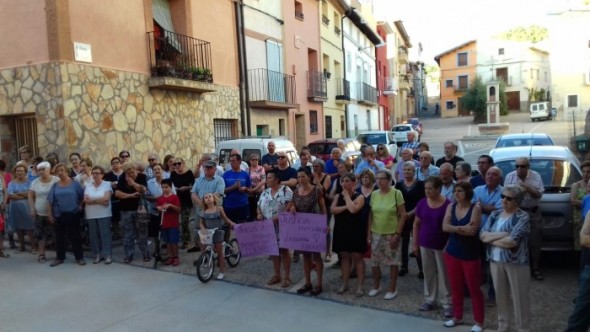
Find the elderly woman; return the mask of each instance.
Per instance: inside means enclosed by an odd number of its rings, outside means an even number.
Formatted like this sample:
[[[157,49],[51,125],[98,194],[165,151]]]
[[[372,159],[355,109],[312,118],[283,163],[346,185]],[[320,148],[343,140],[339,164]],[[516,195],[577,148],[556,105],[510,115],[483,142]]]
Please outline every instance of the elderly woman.
[[[266,182],[268,188],[264,190],[260,196],[257,207],[256,220],[273,220],[275,231],[278,240],[279,225],[279,221],[278,217],[279,213],[286,210],[293,197],[293,192],[289,187],[281,184],[275,171],[272,170],[267,173]],[[287,288],[291,286],[290,272],[291,268],[291,258],[288,249],[283,248],[279,248],[279,256],[272,256],[273,268],[274,274],[266,285],[273,285],[282,281],[281,288]],[[284,276],[281,280],[280,266],[282,261],[284,272]]]
[[[30,215],[28,201],[28,194],[30,186],[30,183],[27,177],[28,167],[23,163],[19,163],[14,168],[15,178],[7,185],[7,197],[9,201],[8,207],[9,211],[8,218],[8,224],[12,230],[16,232],[18,239],[21,253],[25,251],[25,232],[28,236],[32,247],[32,251],[35,251],[35,240],[33,236],[34,223]]]
[[[374,283],[373,289],[367,294],[372,297],[376,296],[380,290],[381,272],[380,265],[384,265],[389,267],[390,279],[387,291],[384,297],[385,300],[393,300],[397,295],[397,283],[398,269],[401,262],[401,235],[407,216],[405,208],[403,194],[392,186],[392,173],[387,170],[379,170],[376,176],[378,188],[371,197],[368,227],[370,234],[367,239],[371,245],[371,260]]]
[[[176,191],[181,203],[181,215],[180,224],[181,244],[180,249],[186,249],[189,244],[193,245],[194,239],[189,228],[189,220],[191,217],[191,213],[194,213],[193,205],[190,192],[195,181],[193,172],[185,165],[185,161],[181,158],[176,158],[173,164],[174,168],[170,175],[170,178]],[[196,250],[192,248],[188,248],[191,252]]]
[[[139,222],[138,217],[138,211],[140,199],[147,189],[147,179],[146,175],[137,173],[135,164],[129,162],[123,165],[124,176],[120,177],[115,192],[115,196],[120,199],[121,223],[123,234],[123,244],[125,256],[124,263],[129,264],[133,259],[135,251],[135,243],[137,238],[137,243],[143,255],[144,262],[149,262],[151,259],[147,245],[148,229],[148,223]]]
[[[451,287],[451,295],[453,307],[453,318],[444,323],[444,327],[452,327],[462,323],[463,317],[464,285],[466,284],[471,298],[475,323],[471,330],[473,332],[482,332],[484,321],[484,299],[480,286],[482,282],[482,273],[480,257],[480,244],[478,236],[481,220],[481,210],[479,205],[471,203],[474,193],[470,182],[461,182],[454,187],[454,197],[455,203],[448,205],[443,223],[443,231],[450,233],[444,256]]]
[[[91,173],[92,171],[93,163],[91,159],[89,158],[83,158],[80,162],[80,172],[73,178],[81,184],[84,189],[86,185],[92,184],[91,183],[93,182],[93,178]]]
[[[56,259],[49,265],[53,267],[64,263],[66,251],[66,237],[72,248],[77,263],[82,266],[87,264],[84,259],[81,239],[80,234],[80,227],[81,209],[83,202],[83,189],[79,183],[70,177],[66,165],[59,163],[54,168],[54,172],[59,179],[56,183],[53,184],[47,196],[48,202],[48,216],[49,222],[55,225],[56,253]]]
[[[455,167],[455,171],[456,183],[467,182],[469,183],[471,178],[471,173],[472,169],[471,166],[468,162],[462,161],[458,161]]]
[[[265,188],[265,184],[266,180],[265,170],[263,166],[259,164],[260,160],[260,156],[255,153],[250,155],[249,160],[249,174],[251,183],[251,187],[247,191],[248,195],[249,207],[249,220],[255,220],[257,212],[257,205],[260,195]]]
[[[413,150],[409,148],[406,148],[402,150],[400,154],[401,158],[401,162],[398,163],[396,167],[395,174],[395,181],[399,181],[404,178],[404,173],[403,169],[404,165],[405,162],[410,161],[413,163],[415,168],[419,167],[420,165],[419,161],[413,159]],[[415,170],[414,172],[414,177],[415,175]]]
[[[570,203],[574,209],[573,208],[574,247],[577,251],[581,249],[579,236],[580,232],[585,216],[582,215],[582,204],[584,196],[588,194],[586,187],[590,180],[590,161],[586,161],[581,164],[582,175],[582,179],[579,181],[572,184],[571,189],[570,199]]]
[[[516,327],[519,331],[530,331],[530,306],[529,297],[530,277],[528,243],[528,238],[530,229],[528,213],[518,208],[524,197],[524,191],[519,185],[506,185],[501,195],[502,201],[502,208],[491,213],[486,223],[481,230],[480,235],[481,241],[487,244],[487,257],[490,262],[491,274],[495,289],[498,314],[498,331],[508,331],[510,323],[510,298],[514,299],[513,304]]]
[[[308,167],[301,167],[297,173],[297,177],[298,187],[294,190],[293,198],[288,209],[291,212],[318,213],[326,215],[326,209],[323,192],[319,187],[312,184],[312,174]],[[310,252],[303,252],[305,284],[297,290],[298,295],[308,292],[312,295],[319,295],[323,290],[323,273],[324,265],[320,253]],[[312,259],[315,263],[315,268],[317,275],[317,286],[313,287],[311,281]],[[317,209],[319,206],[319,212]]]
[[[342,158],[342,153],[340,149],[335,147],[331,150],[331,154],[330,159],[327,160],[325,164],[325,173],[329,175],[332,179],[336,177],[338,174],[338,166],[340,163],[344,163],[344,160],[340,159]]]
[[[395,159],[394,156],[390,155],[389,150],[386,144],[378,144],[376,153],[376,159],[382,162],[385,166],[385,168],[391,170],[393,167]]]
[[[355,296],[360,297],[364,295],[364,291],[363,287],[365,272],[365,264],[363,256],[367,249],[367,220],[360,218],[360,212],[365,203],[364,197],[355,191],[356,185],[356,178],[353,173],[348,172],[341,176],[342,192],[337,194],[331,206],[331,211],[335,218],[334,229],[334,237],[333,250],[338,253],[341,261],[342,284],[337,293],[342,294],[348,290],[351,265],[351,261],[355,268],[358,280]]]
[[[405,202],[405,208],[407,215],[403,230],[401,234],[402,238],[401,251],[401,267],[398,274],[400,276],[406,275],[409,271],[409,250],[410,238],[416,213],[416,206],[420,200],[425,197],[424,186],[424,182],[416,179],[415,174],[415,168],[413,159],[403,163],[403,178],[395,184],[395,188],[401,191],[403,197]],[[421,257],[418,255],[415,256],[419,270],[418,274],[418,278],[422,279],[424,277],[423,273]]]
[[[38,257],[38,262],[43,264],[46,260],[45,251],[46,239],[53,234],[53,225],[49,223],[48,212],[47,204],[48,206],[47,196],[53,184],[57,182],[59,179],[51,174],[49,162],[42,162],[37,165],[37,170],[39,177],[32,182],[29,188],[28,196],[29,210],[32,218],[34,218],[35,224],[35,237],[37,241],[39,254]]]
[[[447,242],[448,234],[443,232],[442,227],[445,214],[450,201],[441,195],[442,180],[437,177],[428,177],[424,183],[425,193],[426,197],[419,202],[416,207],[416,215],[413,230],[413,240],[414,238],[413,250],[416,255],[421,255],[424,274],[424,290],[425,302],[418,308],[422,311],[430,311],[434,309],[437,302],[443,306],[444,316],[450,318],[453,314],[449,297],[447,271],[444,263],[443,250]]]
[[[111,220],[112,214],[110,202],[111,202],[112,189],[110,183],[103,180],[104,170],[101,166],[94,166],[91,171],[92,181],[86,185],[84,193],[85,213],[85,217],[88,223],[89,238],[92,251],[95,256],[94,264],[97,264],[104,260],[106,264],[112,264],[111,253],[112,249],[111,236]]]

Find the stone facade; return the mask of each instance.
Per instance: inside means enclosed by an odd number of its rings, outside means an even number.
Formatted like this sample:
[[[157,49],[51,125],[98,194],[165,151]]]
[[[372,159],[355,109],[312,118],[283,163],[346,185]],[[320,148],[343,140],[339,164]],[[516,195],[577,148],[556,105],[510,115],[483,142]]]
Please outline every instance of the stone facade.
[[[37,136],[39,154],[43,156],[52,151],[58,152],[61,160],[67,160],[68,154],[75,151],[92,158],[95,164],[109,166],[110,159],[124,149],[130,151],[133,160],[146,161],[148,153],[155,152],[162,158],[169,153],[185,159],[189,165],[195,163],[202,153],[215,151],[213,119],[233,119],[238,127],[240,112],[238,87],[213,85],[217,92],[201,93],[147,87],[150,74],[128,72],[75,63],[53,62],[22,67],[0,70],[0,139],[2,143],[2,157],[12,165],[16,154],[11,116],[35,115],[37,122]]]

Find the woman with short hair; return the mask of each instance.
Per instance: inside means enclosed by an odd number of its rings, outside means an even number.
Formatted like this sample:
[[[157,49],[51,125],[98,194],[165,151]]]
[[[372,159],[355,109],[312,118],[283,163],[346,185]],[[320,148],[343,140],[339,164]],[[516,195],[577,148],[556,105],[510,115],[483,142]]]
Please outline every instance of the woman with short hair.
[[[455,170],[456,184],[464,182],[470,182],[471,174],[472,169],[470,164],[468,162],[462,161],[458,161],[455,167]]]
[[[512,297],[516,327],[519,331],[530,331],[530,304],[529,300],[530,278],[528,239],[530,228],[528,213],[518,208],[524,197],[524,191],[519,185],[506,185],[501,195],[502,203],[502,208],[492,212],[479,234],[481,241],[487,245],[487,257],[490,262],[490,271],[496,293],[496,299],[498,315],[498,331],[508,331],[510,327],[510,299]]]
[[[376,159],[380,161],[384,164],[387,169],[391,170],[394,164],[395,159],[394,156],[390,155],[389,150],[386,144],[378,144],[376,154]]]
[[[8,224],[13,231],[16,232],[20,246],[19,251],[24,253],[25,249],[25,232],[30,240],[32,252],[36,251],[35,245],[35,240],[33,236],[34,222],[30,215],[28,200],[28,196],[30,185],[31,184],[27,177],[28,168],[24,163],[15,165],[13,171],[16,177],[8,184],[7,191],[7,198],[9,199],[8,210]]]
[[[265,169],[260,163],[260,156],[256,153],[254,153],[249,156],[249,174],[251,182],[251,186],[248,190],[249,212],[249,220],[255,220],[257,212],[257,205],[260,195],[265,188],[266,178]]]
[[[46,261],[45,248],[47,238],[54,233],[54,226],[49,222],[47,205],[48,205],[47,196],[53,184],[60,180],[59,178],[51,174],[50,166],[51,166],[49,162],[42,162],[37,165],[37,170],[39,177],[32,182],[29,188],[28,196],[29,210],[32,218],[34,218],[34,231],[36,240],[38,244],[38,262],[43,263]]]
[[[111,254],[112,250],[111,233],[111,219],[112,215],[111,206],[111,201],[112,189],[109,182],[103,181],[104,169],[99,166],[94,166],[91,171],[92,180],[86,185],[84,193],[85,212],[85,216],[87,220],[91,248],[93,253],[96,257],[93,263],[97,264],[104,260],[106,264],[112,264]]]

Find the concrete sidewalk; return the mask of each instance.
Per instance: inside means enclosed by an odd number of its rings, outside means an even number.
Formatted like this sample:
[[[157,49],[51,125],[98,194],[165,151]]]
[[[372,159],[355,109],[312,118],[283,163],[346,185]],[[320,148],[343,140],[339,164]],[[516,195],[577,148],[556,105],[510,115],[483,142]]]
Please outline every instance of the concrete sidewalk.
[[[445,331],[441,321],[432,320],[341,304],[336,302],[243,286],[224,281],[212,281],[204,285],[194,276],[166,272],[116,263],[109,265],[90,263],[82,267],[76,264],[70,255],[65,264],[53,268],[36,262],[36,256],[23,252],[0,260],[0,331],[192,331],[327,331]],[[469,331],[469,326],[460,326],[453,331]]]

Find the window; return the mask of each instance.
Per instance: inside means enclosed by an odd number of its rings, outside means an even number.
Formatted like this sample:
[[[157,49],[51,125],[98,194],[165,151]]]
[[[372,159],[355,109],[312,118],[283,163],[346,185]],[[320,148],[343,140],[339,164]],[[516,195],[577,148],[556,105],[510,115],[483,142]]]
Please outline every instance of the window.
[[[332,117],[330,116],[325,116],[325,134],[326,138],[332,138]]]
[[[467,66],[468,64],[467,52],[462,52],[464,53],[458,53],[457,56],[457,66]]]
[[[231,139],[231,138],[236,136],[237,130],[237,120],[227,119],[213,119],[214,127],[214,135],[216,144],[223,140]]]
[[[30,147],[32,152],[32,156],[37,155],[39,150],[38,146],[37,133],[37,124],[35,116],[26,116],[22,117],[14,117],[14,128],[15,132],[16,146],[19,147],[26,145]]]
[[[462,75],[464,76],[458,76],[458,88],[459,90],[463,90],[468,89],[468,76],[466,75]]]
[[[317,111],[313,110],[310,110],[309,116],[310,118],[310,133],[315,134],[319,133],[318,132],[318,124]]]
[[[578,95],[568,95],[567,99],[568,103],[567,107],[578,107]]]
[[[304,17],[302,5],[300,2],[296,1],[295,2],[295,17],[300,20],[304,20]]]
[[[453,80],[446,80],[445,83],[445,87],[448,88],[452,88],[453,86]]]
[[[447,101],[446,104],[446,109],[449,110],[453,109],[454,107],[454,102],[452,101]]]
[[[504,55],[504,48],[499,48],[498,51],[498,55]]]

